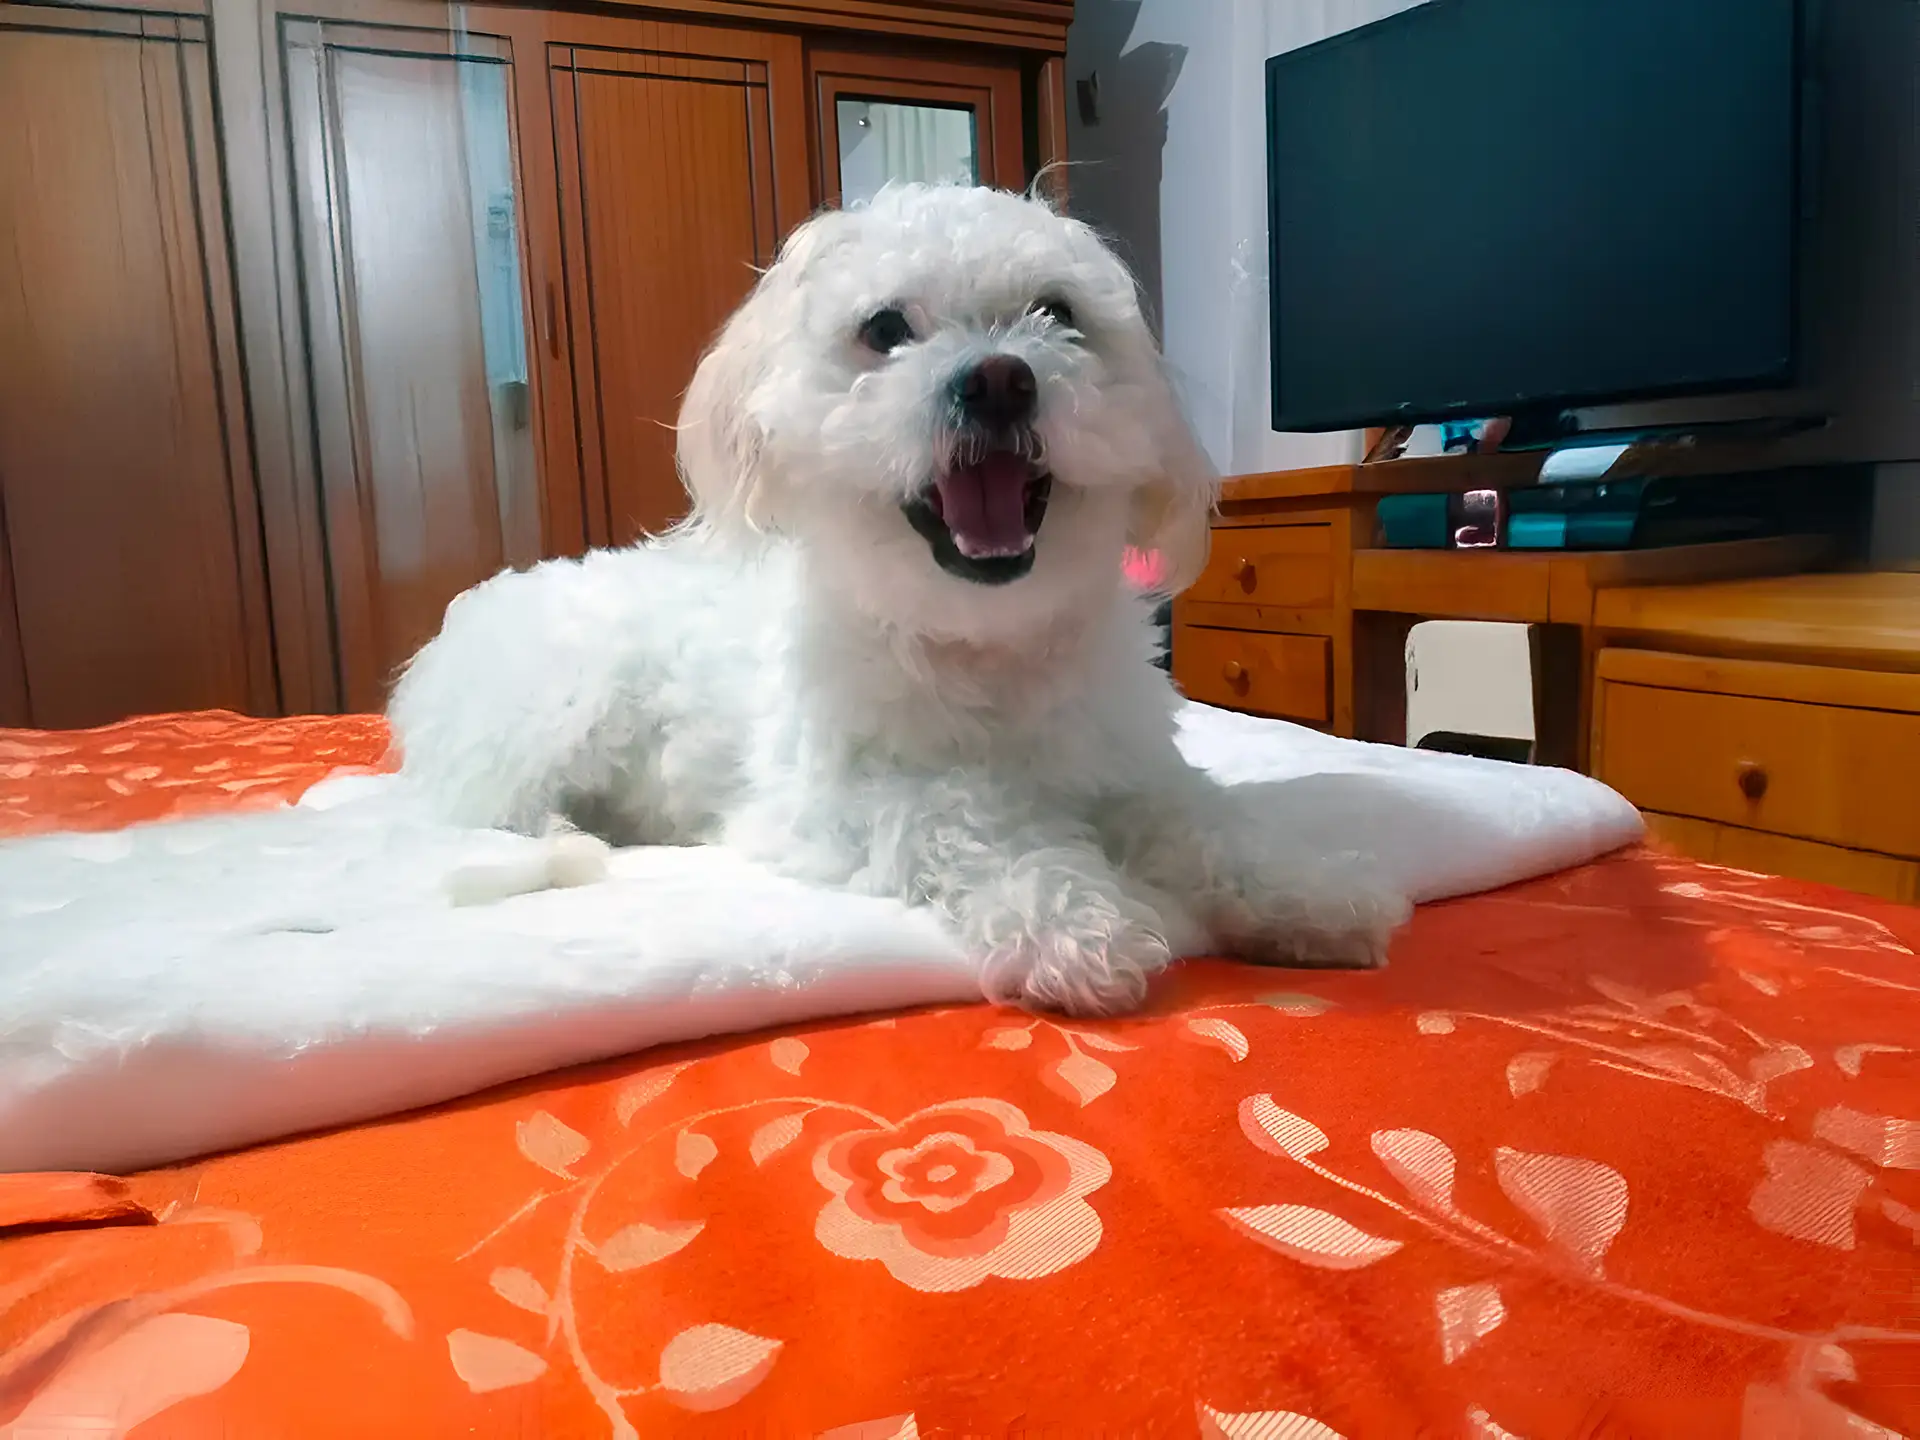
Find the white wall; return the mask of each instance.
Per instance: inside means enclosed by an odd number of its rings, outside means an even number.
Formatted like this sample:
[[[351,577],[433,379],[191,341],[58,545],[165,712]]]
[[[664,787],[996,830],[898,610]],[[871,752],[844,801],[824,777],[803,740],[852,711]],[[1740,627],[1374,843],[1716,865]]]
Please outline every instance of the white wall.
[[[1070,96],[1069,135],[1074,209],[1115,235],[1140,271],[1161,320],[1163,342],[1205,446],[1226,474],[1348,462],[1358,458],[1358,435],[1276,435],[1269,426],[1264,66],[1268,57],[1404,9],[1421,0],[1079,0],[1069,42],[1069,85],[1098,70],[1102,89],[1102,121],[1086,127]],[[1158,205],[1140,191],[1157,179]]]
[[[1096,74],[1101,87],[1098,124],[1083,124],[1076,93],[1068,95],[1070,190],[1073,210],[1107,232],[1139,274],[1155,322],[1200,438],[1218,467],[1232,473],[1232,288],[1225,280],[1231,255],[1228,183],[1233,58],[1231,20],[1237,0],[1079,0],[1069,38],[1068,89]]]

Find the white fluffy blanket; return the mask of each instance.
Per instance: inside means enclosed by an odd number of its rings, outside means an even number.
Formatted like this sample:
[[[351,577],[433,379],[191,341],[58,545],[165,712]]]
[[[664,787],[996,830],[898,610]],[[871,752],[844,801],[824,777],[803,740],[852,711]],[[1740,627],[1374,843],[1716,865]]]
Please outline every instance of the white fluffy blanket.
[[[838,1014],[977,997],[974,971],[928,914],[784,881],[714,848],[615,851],[609,879],[577,889],[541,889],[486,905],[455,905],[449,892],[478,868],[537,873],[550,862],[550,843],[424,822],[397,779],[331,780],[285,811],[154,825],[107,835],[37,837],[0,845],[0,1169],[134,1169],[443,1100],[518,1077],[660,1044]],[[1419,900],[1469,893],[1581,862],[1640,836],[1637,813],[1606,787],[1573,774],[1335,740],[1299,727],[1192,706],[1182,716],[1182,749],[1224,782],[1286,781],[1303,832],[1325,852],[1370,852]]]

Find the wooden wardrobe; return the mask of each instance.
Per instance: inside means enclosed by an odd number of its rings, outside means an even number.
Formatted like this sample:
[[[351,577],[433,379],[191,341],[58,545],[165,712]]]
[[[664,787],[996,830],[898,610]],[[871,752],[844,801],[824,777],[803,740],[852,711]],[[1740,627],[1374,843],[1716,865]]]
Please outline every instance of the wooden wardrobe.
[[[500,569],[658,533],[686,512],[670,427],[700,351],[790,230],[816,207],[934,167],[1017,188],[1064,154],[1063,53],[1072,0],[688,0],[668,6],[449,5],[430,0],[119,0],[111,7],[0,3],[0,725],[70,728],[156,711],[221,708],[249,713],[380,709],[397,667],[433,632],[453,595]]]

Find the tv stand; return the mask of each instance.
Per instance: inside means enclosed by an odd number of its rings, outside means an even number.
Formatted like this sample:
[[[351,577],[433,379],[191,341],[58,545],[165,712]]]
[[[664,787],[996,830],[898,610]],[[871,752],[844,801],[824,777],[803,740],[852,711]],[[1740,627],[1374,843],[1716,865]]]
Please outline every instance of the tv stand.
[[[1576,441],[1588,445],[1624,444],[1641,453],[1642,461],[1660,459],[1663,474],[1709,474],[1779,467],[1779,460],[1756,453],[1760,447],[1825,427],[1826,416],[1763,417],[1758,419],[1680,423],[1613,429],[1582,429],[1577,411],[1545,409],[1528,411],[1498,420],[1507,427],[1498,433],[1496,442],[1470,455],[1544,455],[1554,449]],[[1363,465],[1409,465],[1401,456],[1415,427],[1406,425],[1364,431]],[[1471,456],[1456,454],[1418,459],[1465,459]],[[1622,474],[1647,474],[1648,468],[1616,472]]]
[[[1506,488],[1534,483],[1545,453],[1536,451],[1441,456],[1244,476],[1227,482],[1214,524],[1212,558],[1202,578],[1175,603],[1172,662],[1175,681],[1195,700],[1313,725],[1342,736],[1405,744],[1405,648],[1408,631],[1423,618],[1504,621],[1533,627],[1537,761],[1583,770],[1588,763],[1597,593],[1610,589],[1790,574],[1822,566],[1841,549],[1830,535],[1801,535],[1632,551],[1395,550],[1374,547],[1375,505],[1382,494]],[[1662,474],[1770,469],[1745,447],[1654,446],[1630,450],[1615,469],[1624,474],[1650,463]]]
[[[1554,408],[1521,411],[1507,418],[1507,430],[1500,440],[1498,448],[1508,451],[1548,450],[1575,438],[1583,438],[1575,412]]]

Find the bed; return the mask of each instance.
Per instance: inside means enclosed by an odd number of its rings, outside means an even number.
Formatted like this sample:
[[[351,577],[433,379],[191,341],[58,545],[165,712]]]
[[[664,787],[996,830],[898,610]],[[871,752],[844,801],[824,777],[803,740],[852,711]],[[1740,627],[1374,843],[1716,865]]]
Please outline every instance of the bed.
[[[1423,907],[1379,974],[1272,971],[1207,960],[1177,967],[1134,1018],[1079,1024],[973,1004],[867,1016],[649,1051],[403,1115],[131,1175],[0,1175],[0,1436],[179,1437],[1186,1435],[1249,1437],[1886,1436],[1920,1430],[1920,913],[1828,889],[1719,869],[1638,848],[1516,887]],[[87,829],[288,801],[327,774],[383,765],[385,728],[364,716],[260,721],[204,715],[143,720],[82,734],[0,734],[0,834]]]

